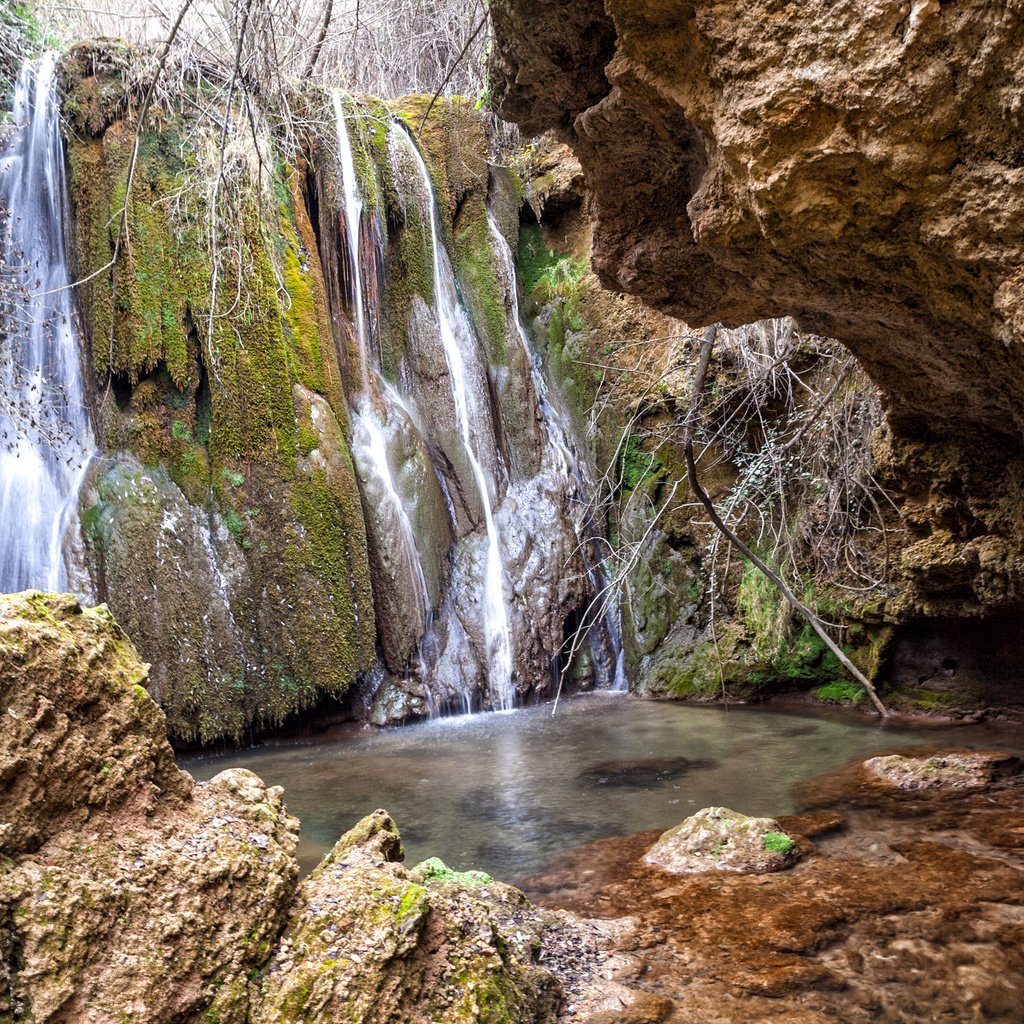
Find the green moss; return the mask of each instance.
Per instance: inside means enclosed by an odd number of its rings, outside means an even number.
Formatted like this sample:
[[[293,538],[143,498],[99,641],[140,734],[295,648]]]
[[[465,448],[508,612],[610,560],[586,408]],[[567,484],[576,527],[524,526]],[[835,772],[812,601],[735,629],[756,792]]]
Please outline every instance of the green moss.
[[[497,256],[486,210],[486,195],[474,194],[461,208],[454,235],[454,263],[474,325],[487,346],[489,361],[492,366],[505,366],[509,360],[506,345],[507,315],[504,288],[497,269]]]
[[[225,526],[239,545],[244,547],[247,546],[247,542],[245,522],[241,515],[233,509],[229,509],[223,513],[222,518]]]
[[[815,697],[825,702],[848,705],[856,705],[862,703],[866,696],[866,692],[860,684],[843,680],[838,680],[816,688],[812,691]]]
[[[619,478],[625,491],[632,491],[636,489],[650,477],[663,474],[665,469],[657,456],[644,450],[641,435],[630,429],[620,447],[619,466]]]
[[[421,862],[412,869],[413,874],[426,884],[433,882],[474,886],[492,884],[493,878],[484,872],[473,870],[461,872],[448,868],[440,858],[433,857]]]
[[[766,851],[787,855],[793,849],[794,845],[793,840],[788,836],[783,833],[770,831],[765,833],[762,843],[763,847]]]

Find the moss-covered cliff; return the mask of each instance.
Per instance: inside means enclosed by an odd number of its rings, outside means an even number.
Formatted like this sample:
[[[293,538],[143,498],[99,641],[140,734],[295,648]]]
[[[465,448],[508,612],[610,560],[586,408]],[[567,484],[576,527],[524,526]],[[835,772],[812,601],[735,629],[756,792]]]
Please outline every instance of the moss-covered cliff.
[[[101,439],[104,449],[85,492],[83,520],[98,587],[155,667],[151,684],[177,738],[206,741],[268,727],[326,694],[341,695],[374,660],[375,629],[364,523],[346,436],[347,415],[335,339],[313,231],[303,201],[304,173],[281,162],[265,139],[224,153],[227,169],[202,167],[187,116],[158,111],[137,134],[137,110],[126,103],[124,55],[110,46],[73,49],[64,66],[71,200]],[[229,175],[213,222],[210,215],[210,176]],[[130,170],[132,183],[123,224],[120,215]]]

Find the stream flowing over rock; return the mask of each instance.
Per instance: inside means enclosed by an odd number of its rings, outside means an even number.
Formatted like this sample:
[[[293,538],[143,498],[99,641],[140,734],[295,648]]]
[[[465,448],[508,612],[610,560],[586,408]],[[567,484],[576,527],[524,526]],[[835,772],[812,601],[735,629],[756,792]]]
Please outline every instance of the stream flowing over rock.
[[[165,717],[146,692],[147,669],[105,607],[84,610],[74,598],[27,593],[0,598],[0,693],[10,722],[0,733],[0,796],[4,809],[0,848],[0,1018],[32,1024],[84,1021],[106,1024],[131,1019],[148,1022],[375,1022],[553,1022],[561,999],[560,983],[537,962],[542,945],[573,930],[560,916],[535,910],[519,892],[476,872],[462,875],[425,865],[412,872],[401,866],[401,842],[394,824],[383,810],[357,824],[298,889],[297,821],[286,812],[280,787],[266,787],[253,772],[233,768],[200,785],[176,768],[165,730]]]
[[[32,256],[55,288],[78,276],[82,331],[70,306],[58,312],[62,372],[41,356],[41,337],[6,358],[29,384],[43,381],[65,405],[42,416],[67,432],[76,452],[52,496],[31,485],[47,514],[2,517],[0,544],[41,555],[7,581],[12,589],[74,586],[107,601],[153,666],[148,685],[177,740],[200,744],[261,734],[304,713],[326,713],[390,723],[453,709],[507,708],[545,692],[602,578],[581,553],[604,528],[586,515],[588,471],[566,430],[519,316],[512,252],[517,240],[514,182],[490,166],[486,119],[460,99],[437,102],[414,142],[406,122],[428,113],[422,97],[391,105],[313,89],[299,98],[308,126],[294,153],[283,154],[269,129],[233,142],[219,201],[197,186],[206,173],[204,130],[187,105],[140,125],[128,50],[97,42],[25,67],[16,118],[28,118],[48,167],[48,219],[22,202],[10,226],[15,249],[22,219],[34,223]],[[622,650],[617,624],[605,614],[590,632],[591,685],[613,685]],[[17,471],[49,458],[47,445],[19,442],[1,456]],[[4,164],[4,188],[26,172],[19,151]],[[88,467],[90,404],[99,456]],[[230,223],[210,214],[211,201],[231,206]],[[37,519],[40,538],[29,543],[20,530]],[[6,498],[24,506],[26,498],[7,480]],[[63,106],[67,185],[58,119]],[[119,208],[130,172],[125,217]]]

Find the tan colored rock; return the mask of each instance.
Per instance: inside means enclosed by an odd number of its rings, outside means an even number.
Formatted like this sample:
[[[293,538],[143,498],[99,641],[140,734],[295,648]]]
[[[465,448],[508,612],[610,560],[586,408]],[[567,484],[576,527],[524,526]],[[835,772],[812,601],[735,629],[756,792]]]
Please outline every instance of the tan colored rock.
[[[554,1021],[561,996],[560,983],[538,962],[549,933],[568,930],[559,916],[535,910],[520,892],[479,873],[454,874],[432,860],[411,871],[401,866],[401,840],[388,814],[379,811],[350,830],[297,892],[297,821],[286,812],[280,787],[267,787],[252,772],[234,768],[201,785],[176,768],[160,711],[143,688],[148,671],[105,607],[84,611],[74,598],[31,593],[0,598],[0,715],[10,722],[0,734],[0,1020],[40,1024],[287,1024],[311,1022],[434,1024],[547,1024]]]
[[[280,788],[268,788],[251,772],[233,769],[200,786],[177,768],[165,732],[165,718],[144,689],[148,669],[105,607],[83,610],[74,598],[30,593],[0,598],[0,712],[7,722],[0,734],[0,832],[6,858],[0,868],[0,1018],[39,1022],[188,1021],[210,1010],[224,1023],[246,1020],[250,976],[265,960],[280,931],[297,880],[296,821],[285,811]]]
[[[947,617],[1011,606],[1024,590],[1024,519],[1020,498],[1024,469],[1019,441],[1024,414],[1024,8],[982,0],[806,3],[642,0],[586,0],[568,5],[551,0],[495,0],[491,90],[499,112],[532,134],[550,129],[573,148],[583,168],[594,226],[593,264],[605,286],[635,295],[694,326],[720,321],[728,325],[793,314],[803,330],[844,341],[883,392],[892,442],[880,447],[877,477],[897,498],[908,528],[900,571],[916,614]],[[959,551],[935,550],[931,536],[952,536]]]
[[[33,850],[56,830],[126,804],[137,813],[151,811],[159,798],[187,796],[193,786],[188,776],[178,770],[165,731],[165,716],[149,698],[144,687],[148,666],[140,663],[134,649],[105,606],[84,611],[74,597],[30,593],[0,597],[0,757],[0,852],[10,855]]]
[[[956,751],[923,757],[917,757],[895,754],[871,758],[864,762],[865,767],[876,776],[902,790],[940,789],[955,790],[984,789],[999,779],[1018,773],[1022,766],[1019,759],[1005,753]]]
[[[589,0],[576,4],[500,0],[493,5],[496,39],[491,81],[499,111],[531,133],[554,128],[573,147],[583,166],[596,219],[594,265],[607,285],[636,294],[694,325],[721,320],[733,324],[793,313],[805,327],[848,343],[903,416],[926,416],[932,427],[968,423],[1003,432],[1024,426],[1024,358],[1011,347],[1022,338],[1024,256],[1024,103],[1024,13],[1017,4],[904,2],[803,3],[641,0]],[[992,368],[998,367],[1000,387],[991,388]]]
[[[645,863],[671,873],[686,874],[710,871],[763,874],[791,866],[799,857],[798,848],[773,819],[753,817],[722,807],[709,807],[699,811],[674,828],[664,833],[643,857]]]
[[[399,1020],[412,1024],[459,1024],[463,1022],[554,1022],[562,991],[553,977],[537,963],[543,935],[554,916],[534,910],[519,891],[478,873],[456,874],[435,866],[411,871],[401,866],[402,848],[395,824],[384,811],[377,811],[344,836],[299,890],[283,939],[270,963],[252,1024],[277,1024],[282,1021],[376,1024]]]

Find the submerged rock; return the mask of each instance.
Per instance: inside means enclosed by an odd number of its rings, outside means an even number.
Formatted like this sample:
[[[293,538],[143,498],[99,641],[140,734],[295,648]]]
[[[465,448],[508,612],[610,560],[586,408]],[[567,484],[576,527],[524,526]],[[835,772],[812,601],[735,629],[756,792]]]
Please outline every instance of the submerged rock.
[[[794,864],[799,855],[796,845],[774,819],[752,817],[721,807],[710,807],[697,812],[679,825],[663,834],[644,856],[643,860],[650,865],[672,873],[684,874],[711,871],[722,871],[758,874],[781,870]]]

